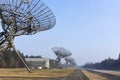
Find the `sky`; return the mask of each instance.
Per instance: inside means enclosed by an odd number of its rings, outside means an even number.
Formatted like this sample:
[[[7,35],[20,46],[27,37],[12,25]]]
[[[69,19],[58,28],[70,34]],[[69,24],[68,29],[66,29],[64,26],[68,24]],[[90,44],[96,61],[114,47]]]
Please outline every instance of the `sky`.
[[[117,59],[120,52],[120,0],[42,0],[45,4],[49,6],[50,8],[54,13],[56,17],[56,26],[51,29],[46,31],[40,32],[34,35],[30,36],[24,36],[16,37],[14,43],[17,49],[24,53],[24,55],[40,55],[46,58],[50,58],[55,59],[56,57],[51,48],[57,46],[63,47],[72,52],[72,57],[74,58],[78,65],[82,65],[86,63],[87,62],[99,62],[110,57],[111,58]]]

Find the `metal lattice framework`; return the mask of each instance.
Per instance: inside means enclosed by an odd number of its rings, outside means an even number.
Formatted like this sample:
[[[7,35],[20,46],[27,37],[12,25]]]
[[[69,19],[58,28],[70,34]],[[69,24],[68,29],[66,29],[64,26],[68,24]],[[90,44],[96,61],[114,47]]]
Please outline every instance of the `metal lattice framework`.
[[[56,22],[55,17],[50,9],[40,0],[1,0],[0,3],[0,17],[2,20],[2,26],[4,30],[12,31],[10,30],[13,29],[15,30],[14,35],[26,35],[30,34],[29,35],[37,33],[37,32],[46,30],[50,29],[54,26]]]
[[[19,57],[23,62],[28,70],[29,71],[30,71],[29,67],[26,64],[20,55],[15,48],[15,46],[13,44],[14,37],[22,35],[32,35],[38,32],[50,29],[55,26],[56,21],[55,17],[52,11],[40,0],[0,0],[0,15],[1,25],[3,30],[4,31],[0,32],[0,51],[1,51],[5,52],[4,51],[10,48],[13,48],[16,52]]]

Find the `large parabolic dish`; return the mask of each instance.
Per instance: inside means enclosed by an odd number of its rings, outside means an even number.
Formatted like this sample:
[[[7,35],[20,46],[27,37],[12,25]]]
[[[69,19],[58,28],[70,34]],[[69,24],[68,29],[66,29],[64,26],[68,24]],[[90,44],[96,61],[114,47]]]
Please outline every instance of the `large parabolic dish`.
[[[2,21],[2,27],[4,30],[11,31],[12,27],[14,27],[15,31],[14,35],[29,35],[37,33],[37,32],[46,30],[50,29],[55,26],[56,21],[55,17],[52,11],[40,0],[0,0],[0,17]]]
[[[25,62],[22,58],[21,56],[15,48],[14,43],[13,45],[14,37],[24,35],[31,35],[36,33],[42,31],[50,29],[55,26],[56,21],[55,17],[52,11],[40,0],[0,0],[0,17],[1,25],[3,30],[4,31],[0,32],[0,51],[4,52],[5,51],[8,49],[14,48],[13,49],[17,54],[20,59],[24,64],[30,73],[30,70],[26,63]]]

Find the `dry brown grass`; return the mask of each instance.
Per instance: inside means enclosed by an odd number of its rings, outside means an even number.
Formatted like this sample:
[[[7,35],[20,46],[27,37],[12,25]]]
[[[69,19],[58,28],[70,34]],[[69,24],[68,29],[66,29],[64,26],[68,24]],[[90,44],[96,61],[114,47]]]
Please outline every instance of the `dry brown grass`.
[[[43,70],[39,70],[35,69],[37,70],[32,70],[32,73],[30,73],[25,69],[15,68],[17,69],[0,69],[0,77],[3,76],[1,77],[5,76],[9,76],[22,77],[56,77],[67,76],[73,72],[75,70],[73,69],[51,69]]]
[[[106,78],[96,74],[88,71],[86,70],[82,70],[82,71],[89,79],[90,80],[110,80]]]
[[[66,77],[71,74],[74,70],[75,69],[48,69],[46,70],[47,69],[41,70],[36,69],[32,70],[32,73],[30,73],[25,69],[21,68],[23,69],[19,68],[16,68],[10,69],[5,68],[7,69],[0,69],[0,80],[61,80],[61,79]]]

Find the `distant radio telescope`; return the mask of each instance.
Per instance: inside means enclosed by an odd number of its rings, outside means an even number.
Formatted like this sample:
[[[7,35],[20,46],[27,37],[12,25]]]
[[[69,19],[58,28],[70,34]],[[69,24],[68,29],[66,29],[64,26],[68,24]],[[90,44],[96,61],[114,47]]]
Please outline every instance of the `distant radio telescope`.
[[[36,32],[44,31],[50,29],[55,26],[56,20],[54,15],[52,11],[40,0],[0,0],[0,13],[1,25],[3,30],[4,31],[0,32],[0,51],[4,52],[5,51],[8,49],[12,49],[11,48],[16,51],[17,54],[26,67],[29,72],[30,72],[30,70],[26,63],[25,62],[15,48],[14,44],[13,43],[14,39],[16,36],[27,35],[32,35],[38,33]]]
[[[66,57],[64,58],[66,62],[66,66],[71,67],[75,67],[77,65],[74,59],[75,58],[70,57]]]
[[[58,66],[56,65],[60,63],[61,63],[61,59],[63,58],[64,60],[64,58],[72,55],[72,53],[64,48],[62,47],[53,47],[52,49],[55,54],[57,57],[54,63],[53,65],[52,63],[52,67]]]
[[[55,47],[51,49],[53,50],[53,51],[56,55],[58,57],[62,58],[67,56],[71,56],[73,54],[71,52],[62,47]]]

